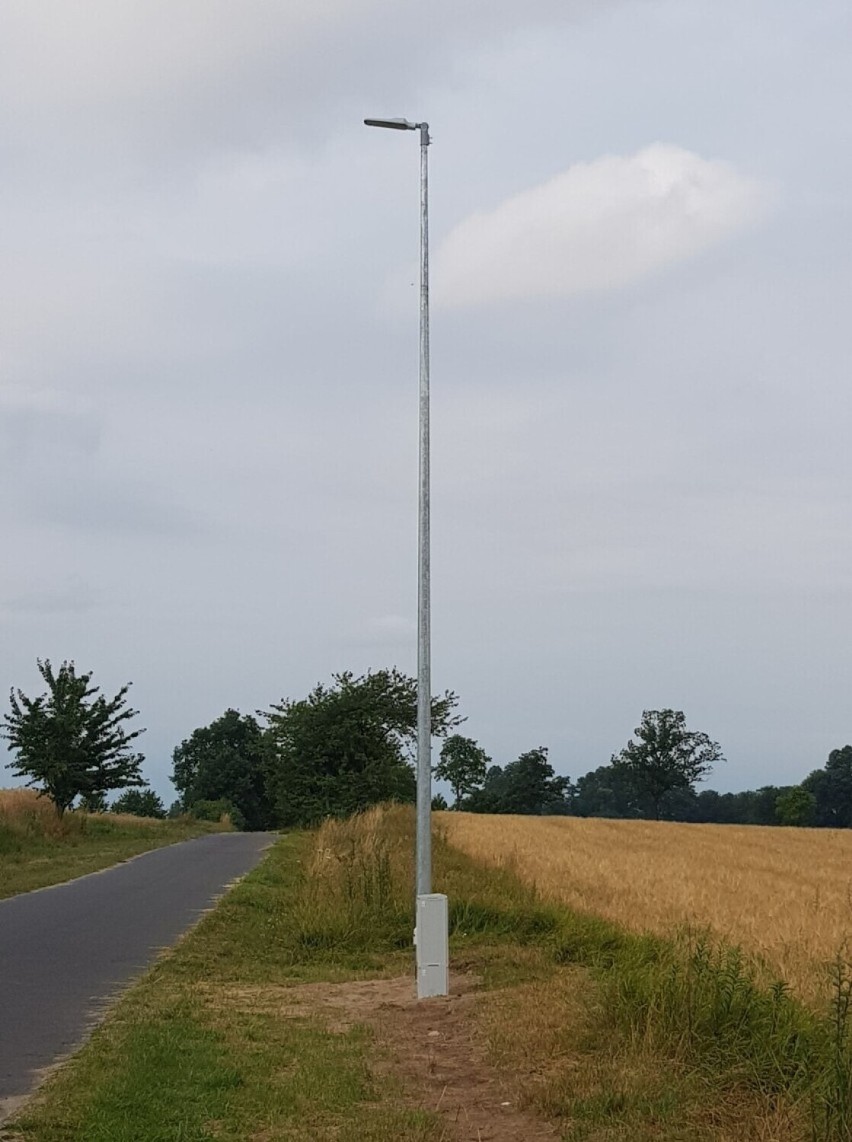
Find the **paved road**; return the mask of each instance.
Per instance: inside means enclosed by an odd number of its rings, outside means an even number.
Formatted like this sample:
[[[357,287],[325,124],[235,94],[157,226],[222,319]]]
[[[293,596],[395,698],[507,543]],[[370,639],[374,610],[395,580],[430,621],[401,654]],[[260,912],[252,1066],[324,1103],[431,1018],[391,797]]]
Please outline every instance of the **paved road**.
[[[274,837],[260,833],[220,833],[158,849],[107,870],[68,883],[0,901],[0,1121],[36,1083],[39,1071],[79,1044],[105,1004],[121,988],[150,965],[160,950],[175,943],[231,882],[255,866]]]

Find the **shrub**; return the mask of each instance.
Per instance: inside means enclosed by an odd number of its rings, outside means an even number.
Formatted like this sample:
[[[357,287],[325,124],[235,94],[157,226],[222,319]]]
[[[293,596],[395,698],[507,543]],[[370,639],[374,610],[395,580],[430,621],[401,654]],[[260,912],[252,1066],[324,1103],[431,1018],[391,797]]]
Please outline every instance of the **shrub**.
[[[239,809],[230,800],[222,798],[217,800],[201,800],[196,802],[190,807],[189,811],[192,816],[199,820],[218,822],[228,819],[235,829],[242,830],[245,826],[245,820]]]

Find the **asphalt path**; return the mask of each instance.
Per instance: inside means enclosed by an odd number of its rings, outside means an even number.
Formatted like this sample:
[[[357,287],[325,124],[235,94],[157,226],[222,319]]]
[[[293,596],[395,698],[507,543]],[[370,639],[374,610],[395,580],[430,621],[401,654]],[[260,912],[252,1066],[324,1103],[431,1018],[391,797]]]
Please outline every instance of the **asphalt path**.
[[[150,966],[160,951],[171,946],[206,911],[233,881],[252,869],[275,837],[262,833],[218,833],[148,852],[112,868],[63,884],[0,901],[0,1122],[37,1083],[42,1070],[78,1046],[115,994]]]

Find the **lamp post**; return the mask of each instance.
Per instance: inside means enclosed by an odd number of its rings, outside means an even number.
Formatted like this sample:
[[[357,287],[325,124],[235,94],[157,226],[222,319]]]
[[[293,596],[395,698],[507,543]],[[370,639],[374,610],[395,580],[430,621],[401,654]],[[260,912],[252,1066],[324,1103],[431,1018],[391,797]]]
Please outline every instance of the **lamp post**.
[[[431,892],[431,676],[430,551],[430,383],[428,217],[428,149],[430,142],[428,123],[413,123],[403,118],[364,119],[365,125],[396,130],[420,132],[420,289],[419,362],[419,485],[418,508],[417,737],[416,775],[417,780],[416,835],[416,916],[417,986],[419,998],[448,994],[447,967],[447,898]]]

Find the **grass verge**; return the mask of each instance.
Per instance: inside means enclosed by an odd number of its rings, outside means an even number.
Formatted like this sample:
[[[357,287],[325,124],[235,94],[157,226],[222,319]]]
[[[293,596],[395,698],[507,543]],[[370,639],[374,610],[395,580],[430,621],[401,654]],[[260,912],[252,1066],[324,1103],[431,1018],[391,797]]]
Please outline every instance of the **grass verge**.
[[[356,1021],[336,1026],[289,1001],[300,985],[398,975],[410,970],[412,817],[393,809],[325,827],[315,836],[291,835],[123,1001],[77,1057],[55,1076],[4,1137],[25,1142],[240,1139],[390,1142],[454,1138],[453,1129],[435,1113],[412,1104],[411,1095],[379,1059],[372,1029]],[[837,965],[832,1010],[823,1015],[807,1010],[745,963],[739,953],[698,933],[684,932],[669,940],[626,933],[613,924],[542,902],[507,869],[483,869],[435,838],[435,882],[450,898],[454,968],[477,974],[484,988],[474,1011],[474,1047],[500,1072],[514,1103],[549,1119],[571,1142],[768,1142],[840,1142],[852,1136],[849,1013],[852,985],[844,962]]]
[[[108,813],[67,812],[59,819],[50,801],[26,789],[0,790],[0,899],[62,882],[103,869],[146,851],[218,830],[224,826],[187,818],[160,820]]]
[[[168,1142],[199,1142],[210,1139],[304,1139],[379,1142],[401,1139],[422,1142],[439,1137],[432,1117],[405,1105],[391,1084],[379,1088],[369,1066],[369,1034],[361,1025],[332,1030],[307,1017],[280,1015],[281,990],[297,982],[369,974],[381,966],[377,957],[347,952],[315,962],[290,919],[300,914],[306,885],[304,872],[314,841],[309,835],[289,835],[279,841],[262,865],[248,877],[124,998],[71,1062],[55,1074],[16,1122],[0,1130],[0,1138],[44,1142]],[[398,971],[399,959],[392,954],[383,964]]]

